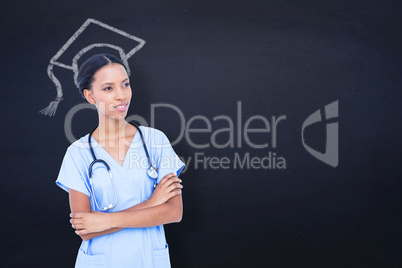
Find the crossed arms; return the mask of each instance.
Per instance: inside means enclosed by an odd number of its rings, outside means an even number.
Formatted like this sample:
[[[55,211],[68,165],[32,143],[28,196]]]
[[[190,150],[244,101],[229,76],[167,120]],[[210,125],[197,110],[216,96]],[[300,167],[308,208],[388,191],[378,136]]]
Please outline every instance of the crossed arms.
[[[86,241],[99,236],[114,233],[125,228],[139,228],[156,226],[169,223],[180,222],[182,217],[182,213],[181,180],[177,177],[176,173],[170,173],[163,178],[153,192],[149,199],[141,203],[120,212],[106,213],[91,211],[90,200],[88,196],[78,191],[69,189],[69,197],[71,212],[70,214],[72,227],[77,230],[74,232]]]

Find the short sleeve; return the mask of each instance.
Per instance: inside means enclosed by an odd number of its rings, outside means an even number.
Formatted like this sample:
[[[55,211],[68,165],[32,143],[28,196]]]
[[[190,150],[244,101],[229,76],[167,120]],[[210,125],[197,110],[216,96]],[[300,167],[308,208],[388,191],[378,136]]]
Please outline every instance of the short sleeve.
[[[170,173],[176,173],[178,177],[185,166],[185,165],[177,155],[171,145],[168,139],[165,134],[162,134],[162,141],[160,155],[157,166],[159,174],[157,182],[159,183],[162,178],[166,175]]]
[[[82,159],[79,154],[79,149],[73,151],[68,149],[64,157],[58,177],[56,181],[57,185],[69,193],[69,188],[83,193],[90,197],[89,189],[85,181],[86,179],[86,175],[84,169],[79,167],[77,164],[78,159]]]

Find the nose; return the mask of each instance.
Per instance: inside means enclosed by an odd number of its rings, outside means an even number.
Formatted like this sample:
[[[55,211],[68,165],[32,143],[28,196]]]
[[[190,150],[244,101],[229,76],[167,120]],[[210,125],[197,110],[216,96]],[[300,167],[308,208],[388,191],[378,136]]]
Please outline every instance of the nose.
[[[118,90],[117,88],[115,98],[118,100],[124,100],[126,99],[126,95],[122,87],[118,87]]]

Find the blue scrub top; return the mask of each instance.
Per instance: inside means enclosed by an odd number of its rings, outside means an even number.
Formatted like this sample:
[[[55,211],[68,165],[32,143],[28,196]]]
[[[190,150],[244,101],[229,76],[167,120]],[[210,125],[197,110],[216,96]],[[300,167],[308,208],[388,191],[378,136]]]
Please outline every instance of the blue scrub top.
[[[78,254],[75,267],[79,268],[104,267],[117,268],[140,267],[149,268],[170,267],[169,255],[163,225],[154,227],[142,228],[127,228],[115,233],[94,238],[88,241],[82,241]],[[109,164],[116,188],[118,201],[116,207],[109,212],[116,212],[126,209],[145,201],[151,196],[154,181],[145,173],[149,166],[139,131],[137,131],[128,150],[122,166],[109,155],[95,139],[91,139],[94,152],[96,157],[105,161]],[[56,184],[66,191],[73,189],[89,196],[92,210],[98,211],[92,195],[88,178],[88,167],[93,160],[89,147],[87,134],[69,146],[65,155],[63,161]],[[158,168],[159,175],[157,180],[158,184],[165,175],[175,172],[179,175],[184,165],[172,148],[168,139],[163,132],[149,127],[140,126],[153,166]],[[102,164],[95,164],[93,168],[93,186],[97,202],[100,208],[115,204],[115,193],[108,173]]]

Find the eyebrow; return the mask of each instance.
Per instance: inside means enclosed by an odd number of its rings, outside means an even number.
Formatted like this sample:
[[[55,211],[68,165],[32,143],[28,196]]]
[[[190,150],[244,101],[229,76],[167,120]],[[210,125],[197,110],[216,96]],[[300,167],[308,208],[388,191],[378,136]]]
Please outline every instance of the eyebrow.
[[[100,85],[100,86],[109,85],[113,85],[114,83],[107,82],[105,83]],[[129,78],[125,78],[121,83],[122,83],[129,80]]]

